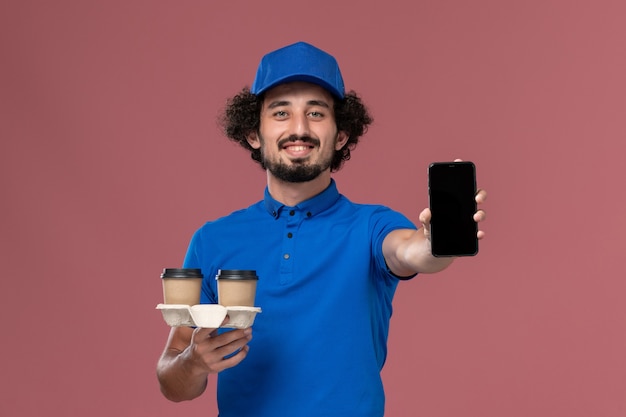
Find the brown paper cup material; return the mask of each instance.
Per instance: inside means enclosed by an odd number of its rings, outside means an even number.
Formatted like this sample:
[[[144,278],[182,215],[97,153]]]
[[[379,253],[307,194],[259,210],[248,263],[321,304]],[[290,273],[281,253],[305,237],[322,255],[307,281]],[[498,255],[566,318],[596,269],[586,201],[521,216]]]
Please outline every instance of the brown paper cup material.
[[[162,280],[164,304],[173,304],[196,305],[200,303],[200,296],[203,277],[199,269],[164,269],[163,273],[161,276]]]
[[[218,303],[223,306],[245,306],[254,307],[257,283],[258,279],[255,271],[247,270],[220,270],[216,277],[218,290]]]

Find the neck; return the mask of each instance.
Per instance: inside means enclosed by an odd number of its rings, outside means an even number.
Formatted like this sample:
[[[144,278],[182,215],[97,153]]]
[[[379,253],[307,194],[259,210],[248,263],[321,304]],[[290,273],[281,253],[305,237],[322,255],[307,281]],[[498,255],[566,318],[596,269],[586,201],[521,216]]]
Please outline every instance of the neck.
[[[269,192],[272,197],[279,202],[288,206],[294,206],[321,193],[329,186],[331,179],[330,171],[326,171],[313,180],[307,182],[297,183],[285,182],[275,177],[267,170],[267,183]]]

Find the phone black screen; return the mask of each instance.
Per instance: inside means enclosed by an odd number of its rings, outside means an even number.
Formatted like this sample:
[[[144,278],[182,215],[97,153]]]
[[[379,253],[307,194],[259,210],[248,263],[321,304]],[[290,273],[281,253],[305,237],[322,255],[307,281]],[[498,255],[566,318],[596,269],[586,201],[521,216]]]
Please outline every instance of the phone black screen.
[[[431,224],[431,238],[432,252],[434,256],[472,256],[478,254],[477,225],[473,218],[477,208],[475,198],[476,191],[475,166],[472,162],[464,161],[462,162],[446,162],[432,163],[428,170],[430,206],[432,215]]]

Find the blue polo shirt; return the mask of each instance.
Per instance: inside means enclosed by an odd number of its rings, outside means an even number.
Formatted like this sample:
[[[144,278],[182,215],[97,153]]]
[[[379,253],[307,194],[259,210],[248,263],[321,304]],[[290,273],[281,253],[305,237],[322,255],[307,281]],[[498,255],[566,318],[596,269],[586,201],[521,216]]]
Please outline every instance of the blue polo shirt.
[[[220,417],[322,417],[326,416],[379,417],[384,414],[384,395],[380,372],[386,359],[389,322],[392,312],[392,299],[399,279],[389,272],[382,253],[382,241],[391,230],[416,227],[406,217],[384,206],[356,204],[340,195],[333,180],[328,188],[320,194],[293,207],[286,206],[273,199],[266,188],[264,201],[206,224],[193,235],[184,263],[185,267],[201,268],[205,276],[202,297],[202,303],[217,303],[216,275],[219,269],[254,269],[258,276],[256,303],[263,311],[256,316],[249,355],[238,365],[218,374],[218,402]]]

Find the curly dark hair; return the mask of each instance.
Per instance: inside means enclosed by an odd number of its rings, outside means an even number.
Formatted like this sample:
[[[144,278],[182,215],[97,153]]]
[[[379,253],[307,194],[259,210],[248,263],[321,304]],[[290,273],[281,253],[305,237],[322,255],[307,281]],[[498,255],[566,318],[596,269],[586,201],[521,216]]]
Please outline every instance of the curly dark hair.
[[[249,88],[245,87],[236,95],[228,100],[225,108],[219,120],[224,133],[230,139],[251,152],[251,158],[263,167],[260,149],[253,149],[247,141],[248,136],[252,133],[259,133],[260,123],[260,115],[264,96],[262,94],[258,96],[251,93]],[[334,98],[334,113],[338,131],[345,131],[348,136],[348,141],[343,148],[335,152],[331,164],[331,172],[339,171],[345,161],[349,160],[351,156],[351,151],[355,149],[360,137],[366,132],[368,127],[373,121],[366,107],[354,91],[349,91],[342,100]]]

